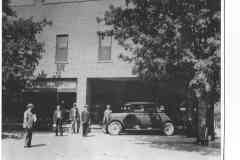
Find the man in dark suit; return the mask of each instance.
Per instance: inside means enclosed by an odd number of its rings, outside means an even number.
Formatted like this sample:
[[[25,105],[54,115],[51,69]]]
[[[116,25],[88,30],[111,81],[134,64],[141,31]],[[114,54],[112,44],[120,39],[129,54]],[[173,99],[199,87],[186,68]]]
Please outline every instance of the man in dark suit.
[[[63,113],[60,107],[60,105],[57,105],[57,107],[53,114],[53,126],[57,128],[55,130],[56,136],[58,136],[58,132],[60,132],[60,135],[63,136],[63,130],[62,125],[63,117]]]
[[[82,132],[82,136],[85,136],[83,137],[87,136],[89,124],[90,122],[90,113],[88,111],[88,106],[86,105],[84,105],[83,111],[81,113],[81,118]]]
[[[33,126],[37,119],[36,114],[33,114],[32,112],[32,108],[34,108],[34,105],[30,103],[31,104],[29,104],[26,106],[27,108],[25,112],[24,113],[23,128],[24,128],[26,133],[25,140],[25,146],[23,147],[31,147],[32,134]]]

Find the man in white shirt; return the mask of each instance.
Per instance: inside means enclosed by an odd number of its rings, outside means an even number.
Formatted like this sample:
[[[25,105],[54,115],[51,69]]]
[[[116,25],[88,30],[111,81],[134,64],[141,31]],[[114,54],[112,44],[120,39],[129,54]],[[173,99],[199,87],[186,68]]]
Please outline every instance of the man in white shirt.
[[[62,111],[59,104],[58,106],[57,104],[57,107],[55,111],[54,110],[53,119],[53,125],[57,127],[56,128],[55,130],[56,136],[58,136],[58,132],[60,132],[60,135],[63,136],[63,130],[62,125],[63,115]]]
[[[23,147],[31,147],[32,136],[32,132],[33,126],[37,119],[36,114],[34,114],[32,113],[32,109],[34,106],[34,105],[30,103],[31,104],[29,104],[26,106],[27,108],[25,112],[24,113],[23,127],[25,130],[26,134],[25,141],[25,146]]]

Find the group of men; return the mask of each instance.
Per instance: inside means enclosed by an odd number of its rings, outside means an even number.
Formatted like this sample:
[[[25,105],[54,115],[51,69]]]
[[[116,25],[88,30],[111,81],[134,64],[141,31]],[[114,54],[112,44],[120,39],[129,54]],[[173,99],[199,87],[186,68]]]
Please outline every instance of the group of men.
[[[90,114],[88,111],[88,106],[84,104],[83,111],[82,110],[80,114],[78,107],[77,109],[77,107],[76,103],[74,103],[73,106],[70,111],[69,117],[71,121],[72,129],[72,134],[79,133],[80,127],[80,123],[81,125],[82,131],[82,135],[85,136],[87,135],[87,131],[89,130],[90,118]],[[63,112],[64,112],[60,105],[57,105],[56,109],[53,114],[53,126],[55,129],[56,137],[60,133],[61,137],[63,134],[63,126],[62,128],[64,115]]]
[[[76,104],[74,102],[73,106],[70,111],[69,117],[71,121],[72,129],[72,134],[79,133],[80,127],[82,130],[82,137],[86,137],[89,131],[90,121],[90,114],[88,110],[88,105],[84,105],[83,110],[80,112]],[[23,147],[31,147],[32,133],[32,129],[33,131],[34,124],[37,120],[37,116],[32,111],[33,107],[34,109],[34,104],[29,104],[25,107],[27,107],[26,111],[24,113],[23,127],[25,130],[26,135],[25,140],[25,146]],[[53,128],[55,128],[55,133],[57,137],[60,132],[60,136],[64,135],[63,134],[63,124],[64,112],[60,105],[57,105],[56,108],[53,113]],[[110,108],[110,105],[107,105],[107,107],[104,113],[103,122],[104,126],[108,123],[110,119],[110,115],[112,112]]]

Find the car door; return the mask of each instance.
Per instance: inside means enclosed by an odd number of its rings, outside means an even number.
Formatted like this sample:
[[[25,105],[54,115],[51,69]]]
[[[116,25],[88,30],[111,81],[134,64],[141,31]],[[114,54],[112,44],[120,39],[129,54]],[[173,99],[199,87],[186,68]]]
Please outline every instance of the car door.
[[[128,112],[126,116],[123,121],[127,129],[134,129],[139,130],[147,127],[148,126],[146,118],[147,118],[144,112],[144,106],[135,104],[131,104],[133,105],[124,106],[127,108]],[[148,122],[150,120],[149,118]]]
[[[145,119],[147,122],[148,128],[155,129],[159,129],[161,126],[161,117],[159,113],[157,112],[156,105],[154,104],[147,104],[144,109],[145,109]]]
[[[123,122],[125,125],[127,129],[140,129],[140,122],[139,117],[140,119],[139,115],[139,111],[137,107],[136,109],[134,105],[126,105],[128,106],[124,106],[125,113],[126,111],[127,113],[125,117],[124,116]]]
[[[136,105],[135,108],[135,113],[138,120],[139,121],[140,129],[146,129],[150,127],[151,127],[151,115],[145,111],[145,106],[143,105]]]

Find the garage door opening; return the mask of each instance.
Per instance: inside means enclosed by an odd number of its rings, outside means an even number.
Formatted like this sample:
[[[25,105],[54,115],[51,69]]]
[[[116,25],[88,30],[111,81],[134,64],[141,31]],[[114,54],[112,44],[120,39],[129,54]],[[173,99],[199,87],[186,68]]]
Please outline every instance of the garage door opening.
[[[177,115],[175,114],[178,104],[180,104],[183,98],[183,94],[175,92],[176,88],[170,87],[165,83],[159,83],[156,85],[152,83],[140,80],[136,78],[89,78],[87,81],[87,103],[90,107],[90,111],[92,115],[92,119],[93,123],[98,124],[102,122],[103,114],[107,104],[111,105],[111,109],[115,112],[119,112],[122,105],[127,102],[140,101],[138,102],[149,101],[157,102],[159,103],[168,106],[167,112],[169,112],[170,116],[174,118]]]

